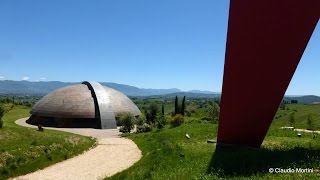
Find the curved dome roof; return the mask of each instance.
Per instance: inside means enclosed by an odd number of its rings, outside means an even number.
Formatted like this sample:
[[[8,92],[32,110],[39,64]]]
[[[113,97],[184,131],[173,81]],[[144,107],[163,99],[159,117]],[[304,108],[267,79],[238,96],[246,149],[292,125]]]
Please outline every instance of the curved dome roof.
[[[104,115],[108,118],[119,115],[119,113],[128,112],[138,117],[141,113],[137,106],[130,100],[127,96],[120,92],[111,88],[103,86],[98,83],[94,82],[85,82],[82,84],[74,85],[65,87],[57,90],[47,95],[42,98],[32,107],[31,114],[38,116],[61,118],[99,118]],[[111,113],[108,111],[112,111]]]
[[[34,115],[50,117],[76,118],[95,118],[95,107],[94,100],[92,96],[91,92],[87,86],[88,85],[81,84],[75,85],[65,87],[57,90],[47,95],[42,98],[32,107],[31,114]]]
[[[125,112],[129,112],[133,114],[134,116],[138,116],[142,114],[141,113],[137,106],[125,95],[122,93],[114,89],[104,86],[104,88],[107,92],[109,95],[111,102],[113,110],[116,116],[120,113]]]

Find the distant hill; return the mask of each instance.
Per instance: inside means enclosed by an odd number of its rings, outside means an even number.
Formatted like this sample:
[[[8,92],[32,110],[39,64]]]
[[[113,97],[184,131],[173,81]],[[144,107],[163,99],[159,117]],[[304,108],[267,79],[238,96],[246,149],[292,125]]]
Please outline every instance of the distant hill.
[[[37,82],[23,81],[19,81],[3,80],[5,81],[0,81],[0,94],[29,94],[27,95],[34,94],[46,94],[60,88],[70,85],[77,84],[75,83],[68,83],[56,81],[46,82]]]
[[[58,81],[42,82],[18,81],[6,80],[2,81],[0,81],[0,94],[22,94],[29,95],[38,94],[42,95],[47,94],[57,89],[67,86],[77,84],[79,83],[61,82]],[[142,96],[161,95],[179,92],[183,92],[180,90],[175,88],[169,89],[147,89],[139,88],[132,86],[121,84],[106,82],[102,82],[101,84],[115,89],[129,96]]]
[[[204,94],[220,94],[218,93],[217,93],[209,91],[195,90],[189,90],[191,91],[186,91],[190,93]]]
[[[171,94],[169,93],[181,92],[181,90],[179,89],[174,88],[168,89],[147,89],[139,88],[132,86],[122,84],[112,83],[106,82],[108,83],[102,82],[101,84],[105,86],[110,87],[119,91],[129,96],[145,96],[158,95]]]
[[[297,96],[295,97],[285,96],[284,100],[291,102],[289,101],[293,100],[297,100],[300,103],[318,103],[320,102],[320,98],[319,96],[311,95],[306,95],[304,96]]]
[[[187,92],[177,92],[169,94],[149,96],[151,98],[173,98],[176,96],[185,96],[189,98],[219,98],[221,97],[221,93],[216,93],[212,92],[208,93],[194,93],[189,91]],[[285,95],[284,100],[291,102],[291,100],[297,100],[299,104],[300,103],[304,103],[309,104],[313,103],[320,104],[320,98],[319,96],[311,95],[308,95],[304,96],[286,96]],[[263,95],[261,95],[261,99],[263,99]]]
[[[115,89],[129,96],[157,97],[162,97],[171,98],[177,96],[186,96],[190,98],[220,98],[221,94],[209,91],[193,90],[185,92],[180,90],[176,88],[166,89],[148,89],[140,88],[133,86],[115,83],[107,82],[102,82],[101,84]],[[4,81],[0,81],[0,94],[14,94],[33,95],[37,94],[40,95],[44,95],[49,93],[57,89],[71,85],[78,84],[77,82],[62,82],[58,81],[42,82],[18,81],[6,80],[2,80]],[[320,96],[308,95],[306,96],[286,96],[283,98],[287,101],[296,100],[300,103],[320,103]],[[263,98],[263,95],[260,96]]]
[[[202,93],[194,93],[187,91],[189,92],[177,92],[169,94],[162,95],[158,95],[148,96],[150,98],[174,98],[176,96],[185,96],[189,98],[220,98],[221,94],[215,93],[217,94],[213,93],[208,94]]]

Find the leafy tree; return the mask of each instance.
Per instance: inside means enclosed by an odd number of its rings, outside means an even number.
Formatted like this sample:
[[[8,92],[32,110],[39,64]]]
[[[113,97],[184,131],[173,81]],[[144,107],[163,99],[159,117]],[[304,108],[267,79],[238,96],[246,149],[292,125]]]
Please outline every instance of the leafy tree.
[[[307,129],[313,130],[313,119],[311,114],[308,114],[307,121]]]
[[[213,103],[213,104],[209,111],[209,119],[213,121],[213,122],[217,122],[219,119],[220,108],[218,104],[214,102]]]
[[[185,114],[185,102],[186,96],[184,96],[182,101],[181,110],[181,115],[184,116]]]
[[[289,117],[289,123],[291,127],[294,127],[295,119],[295,114],[293,113],[291,113]]]

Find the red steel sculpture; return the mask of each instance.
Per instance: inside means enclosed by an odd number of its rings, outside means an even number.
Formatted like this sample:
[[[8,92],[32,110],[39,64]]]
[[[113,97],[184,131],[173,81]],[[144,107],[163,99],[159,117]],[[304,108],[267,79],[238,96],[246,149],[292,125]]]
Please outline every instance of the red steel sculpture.
[[[223,144],[240,145],[254,147],[260,147],[281,101],[318,21],[320,16],[320,0],[230,0],[230,6],[228,30],[222,94],[220,118],[218,133],[218,144]]]

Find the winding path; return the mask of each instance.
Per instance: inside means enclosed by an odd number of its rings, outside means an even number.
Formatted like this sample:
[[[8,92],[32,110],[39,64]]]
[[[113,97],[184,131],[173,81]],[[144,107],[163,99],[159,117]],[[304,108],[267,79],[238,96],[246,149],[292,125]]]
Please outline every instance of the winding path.
[[[128,139],[120,137],[118,130],[114,129],[104,129],[106,130],[83,128],[44,128],[47,129],[51,129],[69,132],[86,136],[97,138],[98,142],[96,147],[82,154],[75,157],[48,167],[26,175],[13,178],[19,180],[74,180],[86,180],[90,179],[94,180],[109,177],[130,167],[142,157],[141,152],[134,142]],[[16,124],[27,127],[38,128],[25,122],[29,118],[24,118],[16,121]]]

